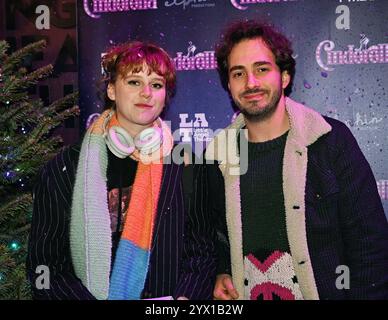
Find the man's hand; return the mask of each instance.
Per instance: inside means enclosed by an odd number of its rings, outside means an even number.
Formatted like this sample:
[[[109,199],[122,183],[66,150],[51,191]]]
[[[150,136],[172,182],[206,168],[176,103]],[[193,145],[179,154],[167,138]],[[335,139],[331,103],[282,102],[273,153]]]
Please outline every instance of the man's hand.
[[[217,275],[215,287],[213,293],[214,299],[217,300],[229,300],[236,299],[239,297],[238,293],[233,284],[231,276],[228,274],[220,274],[218,275]]]

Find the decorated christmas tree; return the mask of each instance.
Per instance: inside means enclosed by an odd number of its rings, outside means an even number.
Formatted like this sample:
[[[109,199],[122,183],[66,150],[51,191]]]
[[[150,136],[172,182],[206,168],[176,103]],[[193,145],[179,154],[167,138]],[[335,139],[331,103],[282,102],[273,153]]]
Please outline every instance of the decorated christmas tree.
[[[29,285],[26,279],[25,267],[29,229],[32,212],[32,188],[42,166],[58,152],[62,145],[61,138],[55,135],[54,129],[69,117],[78,115],[79,109],[75,105],[77,98],[77,94],[71,94],[46,106],[41,99],[31,95],[28,90],[40,81],[49,77],[53,69],[51,65],[45,66],[30,72],[28,65],[35,54],[42,51],[46,45],[45,41],[36,42],[12,53],[8,53],[9,47],[6,41],[0,41],[0,299],[30,299]]]

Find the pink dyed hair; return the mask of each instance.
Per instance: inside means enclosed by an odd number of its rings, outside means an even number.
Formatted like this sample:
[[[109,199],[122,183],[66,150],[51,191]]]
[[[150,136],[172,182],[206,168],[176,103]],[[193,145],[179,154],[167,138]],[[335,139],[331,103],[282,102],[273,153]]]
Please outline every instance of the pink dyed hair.
[[[105,75],[104,79],[106,83],[114,83],[117,79],[118,76],[125,77],[129,72],[137,73],[142,71],[145,64],[148,68],[149,73],[154,72],[165,79],[166,85],[167,100],[174,95],[176,84],[176,73],[174,65],[169,55],[161,48],[151,43],[147,43],[139,41],[133,41],[119,44],[108,49],[108,52],[102,57],[102,65]]]

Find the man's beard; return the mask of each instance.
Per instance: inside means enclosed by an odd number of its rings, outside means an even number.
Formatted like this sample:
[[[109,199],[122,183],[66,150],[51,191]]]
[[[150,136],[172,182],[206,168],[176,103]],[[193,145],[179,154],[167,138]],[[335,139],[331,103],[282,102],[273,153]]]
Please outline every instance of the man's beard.
[[[281,90],[274,90],[269,102],[264,107],[256,108],[256,105],[261,102],[257,101],[248,102],[249,107],[244,107],[239,101],[235,100],[234,101],[237,106],[246,119],[252,122],[260,122],[267,119],[271,117],[277,109],[281,96]],[[270,95],[268,91],[257,89],[251,89],[244,92],[240,95],[240,99],[243,99],[243,96],[251,94],[259,93],[263,92],[268,95]]]

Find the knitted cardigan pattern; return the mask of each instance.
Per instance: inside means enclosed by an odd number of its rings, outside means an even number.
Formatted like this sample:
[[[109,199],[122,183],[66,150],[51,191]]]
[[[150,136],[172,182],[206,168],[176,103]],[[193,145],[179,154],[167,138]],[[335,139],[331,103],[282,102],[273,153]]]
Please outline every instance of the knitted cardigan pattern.
[[[71,254],[75,273],[85,286],[99,300],[113,299],[139,299],[144,286],[148,268],[155,219],[160,191],[163,169],[163,163],[144,163],[139,161],[123,231],[118,247],[114,264],[111,271],[112,245],[110,219],[107,196],[107,174],[108,156],[104,135],[106,131],[105,124],[112,111],[107,110],[96,120],[86,133],[82,143],[76,176],[73,194],[70,227],[70,242]],[[166,125],[162,123],[163,136],[168,137],[167,150],[171,151],[172,141],[171,133]],[[166,151],[166,145],[162,149]]]

